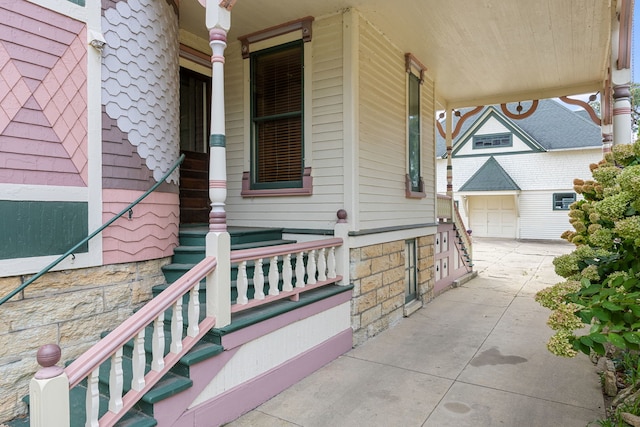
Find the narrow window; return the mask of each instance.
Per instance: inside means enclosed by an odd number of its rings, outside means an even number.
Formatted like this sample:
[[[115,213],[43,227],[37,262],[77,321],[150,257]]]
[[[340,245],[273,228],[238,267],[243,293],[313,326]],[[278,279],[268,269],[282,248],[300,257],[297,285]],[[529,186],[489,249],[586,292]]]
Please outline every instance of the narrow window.
[[[553,193],[553,210],[568,210],[571,204],[576,201],[576,193]]]
[[[417,285],[416,240],[413,239],[405,241],[405,304],[417,298]]]
[[[304,166],[303,157],[303,41],[299,40],[280,46],[251,53],[251,104],[252,140],[252,188],[259,189],[302,187]]]
[[[420,79],[414,74],[409,72],[408,117],[408,153],[409,175],[410,186],[411,192],[421,192],[420,165],[420,143],[421,139],[420,130]]]

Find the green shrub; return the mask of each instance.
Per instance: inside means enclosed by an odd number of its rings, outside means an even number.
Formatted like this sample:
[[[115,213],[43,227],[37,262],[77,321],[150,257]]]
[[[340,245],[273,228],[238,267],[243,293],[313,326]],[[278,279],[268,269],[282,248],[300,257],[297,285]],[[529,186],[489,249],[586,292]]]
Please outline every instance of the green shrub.
[[[562,238],[576,245],[576,249],[569,254],[556,257],[553,262],[556,273],[568,280],[538,292],[536,299],[540,304],[552,310],[548,323],[556,332],[549,341],[547,347],[553,353],[561,356],[572,357],[580,351],[588,354],[593,351],[604,355],[605,344],[609,343],[621,349],[640,350],[640,258],[636,254],[640,253],[640,141],[632,145],[616,145],[601,163],[590,165],[593,180],[574,179],[574,189],[584,197],[570,206],[569,218],[574,230],[563,233]],[[577,335],[576,331],[587,325],[591,326],[587,334]]]

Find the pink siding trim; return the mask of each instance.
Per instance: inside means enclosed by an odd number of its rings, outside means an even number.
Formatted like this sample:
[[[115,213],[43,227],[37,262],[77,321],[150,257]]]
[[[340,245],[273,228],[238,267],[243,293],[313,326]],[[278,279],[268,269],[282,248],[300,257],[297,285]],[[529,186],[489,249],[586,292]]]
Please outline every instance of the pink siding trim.
[[[448,269],[448,274],[446,277],[442,277],[434,284],[434,291],[436,295],[452,285],[455,280],[467,274],[467,270],[455,243],[454,244],[455,234],[453,223],[440,223],[438,226],[438,232],[447,232],[448,250],[445,252],[436,253],[434,258],[437,265],[443,259],[447,259]],[[456,257],[460,258],[459,264],[459,268],[454,270],[454,258]]]
[[[233,408],[232,414],[227,414],[227,410],[222,411],[226,421],[233,419],[263,402],[308,375],[352,348],[352,332],[350,328],[259,377],[191,410],[184,411],[219,373],[226,364],[244,344],[254,339],[342,304],[351,299],[351,292],[345,292],[264,321],[224,336],[223,341],[224,353],[191,367],[190,377],[193,381],[192,387],[177,395],[154,405],[154,414],[160,426],[215,425],[210,423],[198,424],[185,424],[197,412],[211,405]],[[238,402],[232,404],[233,400],[243,400],[244,396],[239,397],[235,395],[250,386],[262,388],[268,396],[256,403],[252,403],[238,415],[235,406]],[[284,388],[272,387],[278,383],[270,379],[273,374],[288,382]],[[310,371],[298,378],[295,374],[300,368],[299,363],[305,366],[310,362]],[[327,357],[322,362],[311,357]],[[236,342],[236,348],[226,346],[232,342]],[[293,363],[291,372],[286,369],[289,363]],[[229,336],[234,338],[225,341]],[[179,419],[178,423],[174,424]]]
[[[103,237],[103,264],[111,264],[147,260],[171,256],[178,243],[179,205],[179,195],[174,193],[160,193],[154,192],[133,208],[133,216],[130,221],[126,215],[116,221],[102,233]],[[107,221],[144,193],[140,191],[124,190],[103,190],[103,222]]]
[[[199,426],[217,426],[231,421],[268,400],[347,352],[352,348],[352,330],[350,328],[260,376],[221,395],[217,398],[186,411],[174,424],[165,424],[160,416],[156,415],[160,426],[169,425],[176,427]]]
[[[23,0],[0,4],[0,13],[4,18],[0,23],[0,122],[0,138],[3,144],[0,153],[0,181],[5,183],[74,186],[86,186],[88,181],[87,136],[87,99],[86,28],[85,24]],[[37,152],[29,151],[35,145],[39,146]]]

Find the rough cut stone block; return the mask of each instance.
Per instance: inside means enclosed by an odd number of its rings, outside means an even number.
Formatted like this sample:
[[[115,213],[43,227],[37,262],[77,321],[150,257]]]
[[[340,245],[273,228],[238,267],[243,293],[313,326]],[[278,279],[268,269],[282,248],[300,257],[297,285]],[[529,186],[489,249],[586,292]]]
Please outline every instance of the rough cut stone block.
[[[364,260],[381,256],[383,253],[383,246],[381,245],[373,245],[361,248],[361,259]]]
[[[12,276],[14,277],[0,278],[0,297],[4,297],[15,289],[22,284],[21,278],[18,276]],[[7,302],[13,302],[23,299],[22,292],[18,293]]]
[[[53,324],[34,328],[21,330],[0,335],[0,359],[10,356],[18,356],[22,357],[27,353],[31,353],[35,354],[40,346],[47,344],[54,344],[58,343],[58,324]]]
[[[390,267],[390,260],[388,256],[381,256],[371,260],[371,273],[374,274],[382,272],[388,270]]]
[[[356,302],[357,304],[357,312],[362,313],[367,310],[376,305],[377,301],[376,297],[376,293],[377,292],[374,291],[364,294],[357,298]]]
[[[74,345],[85,342],[96,342],[102,332],[111,330],[120,324],[118,311],[111,311],[62,323],[60,327],[60,347]]]
[[[361,279],[360,292],[363,294],[382,287],[382,274],[378,273],[379,274],[372,275]]]
[[[391,284],[400,280],[404,281],[404,267],[396,267],[396,268],[383,272],[383,285],[387,285]]]
[[[370,324],[380,318],[381,314],[381,306],[377,305],[366,311],[362,313],[361,318],[361,323],[362,327]]]
[[[103,312],[103,297],[101,289],[92,289],[87,291],[58,294],[51,297],[47,297],[28,299],[17,303],[14,309],[4,314],[5,320],[9,325],[11,331],[19,330],[66,321],[72,319],[76,319]]]
[[[360,279],[371,275],[371,260],[366,260],[354,265],[350,275],[352,279]]]
[[[383,254],[388,254],[396,252],[404,252],[404,245],[405,245],[404,241],[394,241],[396,242],[391,242],[385,243],[382,245],[383,249]]]

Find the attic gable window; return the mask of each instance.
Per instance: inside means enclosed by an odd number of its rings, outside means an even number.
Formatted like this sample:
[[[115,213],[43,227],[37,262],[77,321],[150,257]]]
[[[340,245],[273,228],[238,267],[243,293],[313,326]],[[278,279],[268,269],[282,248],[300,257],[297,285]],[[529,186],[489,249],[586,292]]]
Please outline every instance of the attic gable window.
[[[513,145],[511,133],[502,133],[500,134],[478,135],[473,135],[473,149],[493,148],[500,147],[510,147]]]

